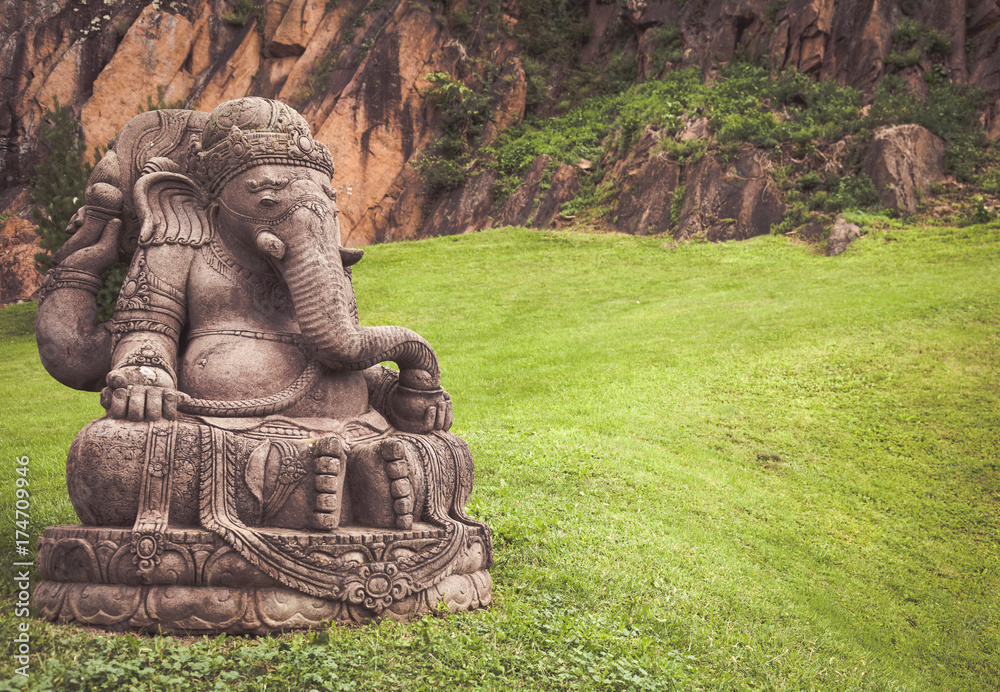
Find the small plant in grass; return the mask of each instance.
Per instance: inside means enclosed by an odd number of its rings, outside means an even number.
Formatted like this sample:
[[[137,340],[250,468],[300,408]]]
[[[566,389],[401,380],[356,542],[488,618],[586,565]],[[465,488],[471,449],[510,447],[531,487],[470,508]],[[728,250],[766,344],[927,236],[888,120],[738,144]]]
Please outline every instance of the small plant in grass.
[[[977,176],[975,180],[976,185],[984,192],[991,194],[995,194],[1000,193],[1000,167],[994,166]]]
[[[705,154],[709,145],[709,141],[704,139],[696,139],[681,141],[671,137],[662,137],[653,150],[654,154],[664,154],[675,160],[681,165],[697,163]]]
[[[985,224],[995,220],[997,213],[987,206],[985,196],[978,194],[971,197],[971,207],[968,213],[961,217],[959,221],[959,225],[966,226],[977,224]]]
[[[590,174],[582,177],[579,193],[574,198],[563,204],[560,210],[564,216],[574,218],[577,224],[583,224],[592,222],[608,217],[613,209],[613,203],[617,195],[617,191],[614,182],[598,182],[598,175]]]
[[[879,198],[874,184],[870,177],[863,173],[855,173],[842,177],[836,178],[836,184],[832,186],[829,201],[826,207],[827,211],[838,212],[850,209],[870,209],[879,206]]]

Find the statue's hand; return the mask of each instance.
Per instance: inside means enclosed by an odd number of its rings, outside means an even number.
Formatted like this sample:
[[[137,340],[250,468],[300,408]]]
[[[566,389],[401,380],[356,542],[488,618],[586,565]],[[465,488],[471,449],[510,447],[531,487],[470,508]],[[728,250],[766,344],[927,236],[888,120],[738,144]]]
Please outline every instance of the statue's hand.
[[[53,256],[53,263],[91,272],[99,275],[118,260],[118,249],[122,226],[122,222],[118,219],[107,220],[99,216],[85,213],[86,208],[77,211],[66,230],[73,235]]]
[[[135,421],[156,421],[161,419],[174,420],[177,414],[178,392],[171,376],[161,368],[146,366],[127,366],[110,371],[106,379],[108,386],[101,391],[101,403],[111,418]]]
[[[124,196],[119,188],[107,182],[96,182],[87,186],[85,193],[86,205],[76,212],[65,231],[71,236],[53,256],[53,265],[65,264],[70,267],[99,274],[118,261],[118,248],[122,225],[119,217],[123,208]],[[103,168],[115,165],[109,161],[118,158],[111,152],[98,164],[95,174]],[[105,174],[112,172],[108,169]]]
[[[391,402],[391,421],[395,427],[404,432],[423,434],[436,430],[446,431],[450,429],[453,420],[452,403],[449,394],[439,387],[433,390],[420,390],[398,385],[394,389]]]

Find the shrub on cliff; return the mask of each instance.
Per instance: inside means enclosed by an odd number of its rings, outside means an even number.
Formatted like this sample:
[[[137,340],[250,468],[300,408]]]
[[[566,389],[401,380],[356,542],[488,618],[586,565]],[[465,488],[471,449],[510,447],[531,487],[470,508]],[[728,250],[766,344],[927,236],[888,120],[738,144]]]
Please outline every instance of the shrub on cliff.
[[[31,180],[33,209],[32,213],[44,252],[35,255],[36,268],[43,274],[52,267],[52,255],[69,237],[66,230],[74,214],[84,203],[85,188],[94,165],[88,158],[79,120],[74,117],[69,107],[61,104],[54,98],[53,108],[46,111],[45,122],[39,135],[47,154],[44,159],[36,168],[34,176]],[[98,317],[102,322],[110,319],[126,270],[125,264],[117,263],[104,273],[102,287],[97,296]],[[95,150],[95,158],[99,158],[100,152]]]
[[[83,202],[85,187],[93,166],[86,158],[86,147],[81,134],[81,125],[67,106],[59,104],[58,99],[54,98],[53,108],[46,111],[44,123],[40,129],[40,138],[45,150],[45,159],[35,167],[35,176],[29,181],[33,189],[32,200],[35,206],[32,210],[32,217],[37,226],[43,252],[35,255],[36,266],[42,274],[52,267],[51,255],[68,239],[66,229],[73,215]]]

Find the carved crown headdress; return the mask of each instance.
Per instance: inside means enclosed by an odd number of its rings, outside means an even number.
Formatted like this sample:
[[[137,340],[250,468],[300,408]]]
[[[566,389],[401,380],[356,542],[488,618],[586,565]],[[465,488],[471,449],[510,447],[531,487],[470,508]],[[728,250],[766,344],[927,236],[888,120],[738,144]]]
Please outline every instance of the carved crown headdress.
[[[192,163],[192,173],[202,181],[213,195],[217,193],[228,180],[251,167],[264,164],[287,164],[311,167],[333,176],[334,170],[333,160],[327,147],[313,138],[309,125],[299,113],[283,103],[259,97],[246,97],[223,103],[214,109],[210,115]]]

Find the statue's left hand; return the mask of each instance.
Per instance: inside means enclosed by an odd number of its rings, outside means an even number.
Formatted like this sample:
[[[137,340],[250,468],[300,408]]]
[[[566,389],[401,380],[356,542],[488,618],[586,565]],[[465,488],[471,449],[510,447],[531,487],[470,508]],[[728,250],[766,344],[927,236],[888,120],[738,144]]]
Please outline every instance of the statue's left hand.
[[[134,421],[156,421],[161,419],[174,420],[177,414],[178,393],[171,377],[166,371],[159,368],[147,366],[125,366],[111,371],[107,376],[106,381],[108,385],[101,393],[101,404],[107,410],[109,417]]]
[[[399,429],[405,432],[423,434],[436,430],[446,431],[450,429],[453,420],[452,405],[449,393],[440,388],[428,391],[409,388],[398,384],[393,391],[391,404],[392,418],[391,422]]]

